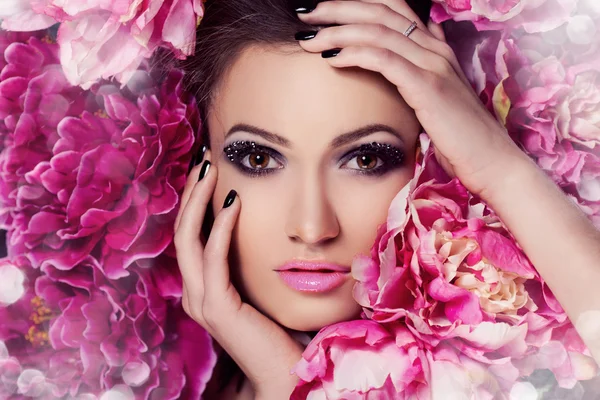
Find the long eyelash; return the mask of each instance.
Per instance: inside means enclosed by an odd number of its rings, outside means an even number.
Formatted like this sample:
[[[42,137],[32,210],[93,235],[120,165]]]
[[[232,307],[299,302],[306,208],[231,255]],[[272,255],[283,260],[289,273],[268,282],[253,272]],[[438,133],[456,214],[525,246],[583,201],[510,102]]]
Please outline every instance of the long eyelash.
[[[266,147],[259,145],[252,141],[236,141],[224,148],[224,152],[228,159],[242,172],[252,176],[259,176],[269,174],[275,172],[275,169],[252,169],[244,166],[241,161],[250,154],[257,151],[264,153],[277,160],[282,157],[276,152]]]
[[[224,148],[224,152],[230,161],[233,162],[239,161],[240,156],[241,152],[245,153],[241,158],[245,157],[250,149],[255,151],[257,146],[255,142],[241,141],[235,141],[228,146]]]
[[[366,171],[368,170],[356,172],[363,175],[381,175],[404,164],[405,155],[403,151],[396,147],[389,144],[384,144],[376,142],[364,144],[343,156],[344,163],[355,157],[367,154],[372,154],[382,159],[384,163],[382,166],[372,170]]]

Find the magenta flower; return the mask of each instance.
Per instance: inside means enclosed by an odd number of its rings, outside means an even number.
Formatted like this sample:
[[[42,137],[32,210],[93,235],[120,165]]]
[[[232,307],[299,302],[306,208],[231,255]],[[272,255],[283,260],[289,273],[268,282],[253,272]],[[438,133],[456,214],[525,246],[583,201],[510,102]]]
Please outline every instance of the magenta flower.
[[[546,0],[530,1],[508,0],[497,1],[493,0],[434,0],[434,5],[431,14],[433,20],[438,23],[449,19],[456,21],[472,21],[479,30],[500,30],[521,28],[530,33],[537,32],[546,32],[556,28],[567,21],[577,6],[577,0]]]
[[[70,108],[51,114],[53,124],[32,123],[47,118],[38,107],[24,112],[18,108],[4,120],[12,121],[17,117],[26,122],[32,121],[23,132],[14,124],[7,124],[8,136],[12,141],[0,157],[0,166],[6,179],[1,185],[0,193],[11,214],[4,219],[10,222],[9,247],[11,254],[27,254],[35,268],[50,259],[56,268],[71,269],[90,254],[98,260],[110,279],[128,275],[127,267],[136,260],[155,257],[164,251],[172,240],[172,226],[180,192],[185,182],[187,165],[194,149],[195,128],[199,125],[194,100],[183,94],[181,84],[182,73],[174,69],[159,87],[146,71],[139,71],[127,90],[120,91],[116,86],[99,84],[88,93],[76,88],[66,89],[67,84],[59,70],[50,65],[44,69],[53,73],[28,84],[29,76],[20,78],[23,96],[37,100],[31,107],[39,105],[40,92],[49,94],[55,99],[41,98],[48,104],[61,104],[60,99]],[[16,44],[14,51],[22,57],[29,51],[36,55],[36,49]],[[57,46],[36,41],[34,45],[55,50]],[[4,85],[9,99],[8,83],[4,80],[0,85]]]
[[[121,83],[126,84],[135,74],[142,61],[149,58],[160,47],[169,48],[177,58],[184,58],[193,53],[197,21],[203,15],[202,0],[164,0],[136,1],[132,0],[104,1],[97,0],[84,2],[48,0],[10,0],[11,5],[4,10],[0,7],[0,17],[4,17],[1,28],[16,31],[28,31],[46,28],[61,21],[58,34],[61,63],[65,74],[70,83],[88,89],[95,81],[115,76]]]
[[[450,180],[438,164],[426,136],[421,139],[425,155],[414,179],[395,199],[390,209],[387,224],[382,227],[370,257],[358,257],[352,265],[353,275],[358,281],[355,287],[355,299],[363,306],[365,317],[384,323],[402,320],[415,336],[432,346],[442,343],[456,347],[462,354],[476,361],[492,365],[502,358],[530,360],[513,368],[517,376],[531,373],[531,369],[525,371],[524,366],[548,348],[559,347],[570,363],[579,364],[561,372],[564,385],[571,385],[581,379],[592,379],[597,368],[576,334],[561,338],[559,333],[571,326],[565,313],[515,241],[492,211],[466,191],[456,179]]]
[[[9,356],[0,366],[0,370],[6,369],[3,389],[6,393],[20,390],[17,384],[25,371],[35,371],[37,387],[26,390],[45,390],[52,398],[90,394],[99,396],[104,392],[118,386],[127,387],[136,398],[176,399],[184,397],[197,398],[202,392],[211,374],[216,359],[208,333],[184,314],[177,299],[167,300],[181,287],[177,267],[164,256],[161,264],[149,269],[138,269],[128,277],[117,280],[108,280],[102,273],[95,260],[89,258],[70,271],[61,271],[48,264],[40,270],[27,265],[24,257],[13,263],[26,279],[25,291],[18,301],[0,308],[0,316],[3,322],[0,337]],[[8,276],[4,271],[12,265],[5,260],[0,266],[0,275]]]
[[[501,392],[497,378],[481,364],[469,359],[450,347],[440,346],[433,348],[421,342],[404,326],[395,323],[384,326],[370,320],[357,320],[340,323],[326,327],[316,336],[303,353],[303,357],[293,370],[300,379],[291,399],[410,399],[456,399],[461,398],[490,399]]]
[[[27,34],[5,33],[0,36],[0,187],[0,227],[11,230],[13,223],[13,214],[17,205],[17,190],[26,183],[25,173],[32,170],[39,162],[50,160],[52,148],[58,137],[56,130],[58,124],[63,118],[80,114],[83,109],[83,98],[79,98],[81,90],[68,84],[58,65],[58,47],[40,34]]]

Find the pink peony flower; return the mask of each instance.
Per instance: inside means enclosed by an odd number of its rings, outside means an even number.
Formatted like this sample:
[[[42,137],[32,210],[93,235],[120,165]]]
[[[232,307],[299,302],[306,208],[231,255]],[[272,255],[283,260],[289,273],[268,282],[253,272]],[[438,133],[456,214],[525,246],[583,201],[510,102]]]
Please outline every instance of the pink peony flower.
[[[0,20],[2,20],[1,28],[10,31],[35,31],[45,29],[56,23],[55,19],[49,16],[35,12],[32,7],[32,1],[24,0],[4,0],[0,5]]]
[[[549,31],[561,25],[568,20],[577,5],[577,0],[539,0],[531,1],[509,0],[496,1],[492,0],[435,0],[431,13],[432,20],[438,23],[450,19],[457,21],[472,21],[479,30],[499,30],[523,28],[528,33]]]
[[[110,279],[128,275],[127,267],[136,260],[155,257],[166,249],[172,238],[172,224],[179,200],[178,193],[183,188],[188,163],[194,148],[195,127],[199,125],[195,103],[182,92],[180,72],[174,69],[158,87],[150,73],[140,70],[125,91],[109,84],[98,84],[89,93],[68,86],[59,71],[50,65],[44,68],[45,73],[39,78],[34,74],[18,78],[19,86],[13,89],[8,80],[0,82],[0,93],[10,100],[18,95],[31,101],[31,107],[24,110],[18,101],[13,101],[14,110],[5,117],[9,145],[0,156],[0,170],[5,178],[0,186],[1,201],[8,206],[9,215],[3,218],[11,230],[8,235],[10,254],[26,254],[36,268],[49,259],[57,268],[71,269],[90,254],[98,260]],[[15,58],[39,54],[35,45],[52,52],[57,46],[36,41],[33,45],[14,44]],[[46,104],[65,104],[66,108],[50,109],[46,115],[38,106],[43,99]],[[41,124],[49,118],[51,124]]]
[[[5,368],[2,391],[8,392],[42,390],[51,398],[89,394],[99,397],[103,392],[116,387],[126,387],[137,399],[158,397],[162,399],[198,398],[211,374],[216,359],[209,336],[202,328],[183,313],[178,300],[167,300],[161,292],[175,292],[167,287],[177,282],[178,270],[174,263],[157,265],[150,269],[138,269],[128,277],[117,280],[108,280],[102,273],[95,260],[89,258],[70,271],[60,271],[49,264],[40,269],[32,269],[22,258],[18,259],[17,268],[28,278],[25,292],[17,302],[0,308],[3,324],[0,337],[8,355],[0,363],[0,372]],[[22,389],[18,384],[27,370],[37,387]],[[6,260],[0,267],[0,276],[8,264]]]
[[[7,33],[0,36],[0,179],[0,226],[5,229],[11,229],[13,223],[11,213],[16,208],[16,193],[18,188],[26,183],[24,175],[39,163],[50,159],[52,147],[57,140],[56,127],[63,118],[80,114],[84,106],[83,101],[74,101],[80,97],[81,90],[68,84],[58,65],[58,47],[39,34],[23,34]]]
[[[600,80],[600,58],[597,51],[573,60],[566,54],[561,54],[562,60],[553,56],[530,62],[511,41],[502,41],[498,49],[499,59],[503,59],[507,66],[502,81],[497,90],[507,101],[510,106],[500,111],[508,129],[519,144],[590,217],[596,226],[600,227],[600,118],[598,120],[600,92],[598,88]]]
[[[600,42],[597,35],[572,30],[568,24],[545,34],[525,34],[503,39],[499,35],[483,37],[473,50],[471,56],[465,53],[464,58],[471,58],[470,79],[480,97],[501,123],[505,124],[512,137],[588,216],[596,226],[600,227],[600,124],[597,117],[599,93],[598,88]],[[575,20],[588,19],[596,27],[600,21],[600,9],[593,18],[579,14]],[[580,10],[586,2],[581,2],[579,6]]]
[[[58,33],[58,42],[60,46],[60,58],[66,77],[72,85],[79,85],[88,90],[95,81],[115,76],[122,84],[126,84],[135,74],[142,61],[148,58],[160,47],[169,48],[177,58],[184,58],[193,53],[197,21],[203,15],[202,0],[153,0],[144,2],[131,0],[108,1],[98,0],[84,2],[74,1],[42,0],[10,0],[13,5],[5,10],[0,9],[0,17],[4,15],[2,29],[24,31],[46,28],[57,22],[61,22]]]
[[[515,360],[529,360],[513,367],[513,376],[528,375],[524,366],[549,346],[559,346],[571,365],[561,371],[563,384],[568,386],[580,379],[591,379],[596,372],[596,367],[580,340],[574,333],[559,343],[560,332],[571,326],[565,313],[510,234],[490,209],[468,193],[456,179],[450,180],[437,162],[427,139],[423,134],[421,141],[425,154],[413,180],[395,198],[390,208],[387,224],[381,228],[370,257],[358,257],[352,265],[353,275],[358,281],[355,287],[355,299],[363,306],[366,317],[382,323],[389,323],[401,320],[420,339],[432,346],[437,346],[442,342],[455,347],[467,357],[492,366],[505,357]]]
[[[395,323],[384,326],[370,320],[358,320],[339,323],[325,328],[319,332],[303,353],[303,357],[293,370],[301,380],[290,398],[294,400],[305,399],[448,399],[468,398],[483,399],[502,398],[497,378],[482,365],[459,354],[455,349],[445,346],[433,348],[419,341],[406,327]]]

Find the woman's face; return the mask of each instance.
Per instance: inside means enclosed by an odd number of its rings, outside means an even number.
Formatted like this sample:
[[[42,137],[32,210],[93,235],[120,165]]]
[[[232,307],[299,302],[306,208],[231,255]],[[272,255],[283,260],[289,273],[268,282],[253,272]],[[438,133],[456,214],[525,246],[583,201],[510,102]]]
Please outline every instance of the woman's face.
[[[246,50],[233,65],[220,86],[208,117],[212,163],[218,167],[218,180],[212,203],[216,215],[228,192],[235,188],[241,202],[241,211],[232,240],[231,256],[232,278],[246,300],[280,324],[294,330],[313,331],[333,323],[358,317],[361,309],[352,298],[353,281],[349,271],[353,257],[358,254],[369,254],[379,225],[384,223],[391,200],[412,177],[416,142],[420,127],[413,110],[408,107],[395,88],[379,75],[358,69],[335,69],[318,55],[302,52],[290,53],[255,47]]]

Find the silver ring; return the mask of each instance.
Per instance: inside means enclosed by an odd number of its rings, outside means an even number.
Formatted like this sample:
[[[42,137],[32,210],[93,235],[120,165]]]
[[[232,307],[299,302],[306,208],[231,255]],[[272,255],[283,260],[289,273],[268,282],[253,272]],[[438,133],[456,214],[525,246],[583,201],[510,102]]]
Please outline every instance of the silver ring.
[[[403,34],[407,37],[417,28],[417,22],[415,21],[414,20],[411,24]]]

